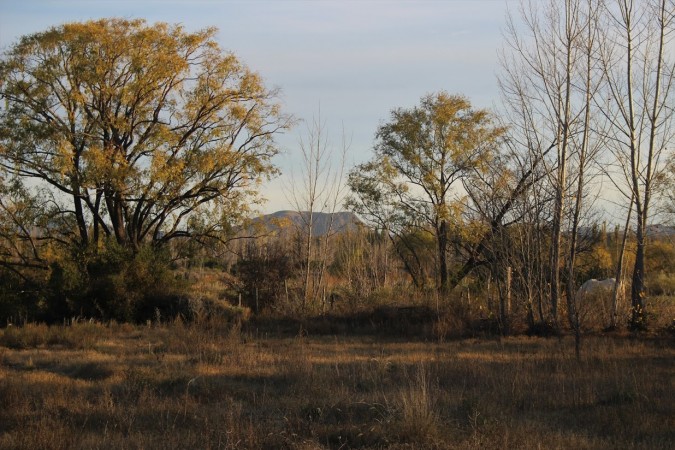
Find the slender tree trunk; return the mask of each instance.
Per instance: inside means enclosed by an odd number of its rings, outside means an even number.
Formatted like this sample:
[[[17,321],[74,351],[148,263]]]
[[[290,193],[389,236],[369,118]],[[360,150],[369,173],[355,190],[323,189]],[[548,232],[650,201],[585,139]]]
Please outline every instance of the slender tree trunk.
[[[308,216],[306,224],[307,230],[305,244],[305,261],[304,287],[302,308],[303,312],[311,300],[311,295],[312,291],[310,287],[311,277],[312,246],[313,236],[313,218],[314,214],[313,209],[313,205],[308,212]],[[299,213],[303,215],[303,212]]]
[[[615,282],[612,299],[610,322],[609,329],[616,329],[617,325],[618,307],[618,303],[623,290],[623,268],[627,239],[633,207],[633,196],[632,198],[629,207],[623,233],[621,245],[619,253],[615,275]]]
[[[512,273],[512,269],[510,266],[506,268],[505,279],[505,286],[504,291],[502,295],[500,295],[500,320],[503,334],[508,334],[509,330],[509,319],[511,307],[511,295]]]
[[[586,39],[584,43],[585,56],[584,91],[585,100],[584,107],[584,118],[582,132],[582,138],[578,152],[578,172],[571,230],[570,243],[567,267],[567,274],[566,293],[568,312],[568,319],[571,326],[580,333],[579,315],[577,310],[576,295],[575,270],[577,253],[577,245],[584,195],[587,159],[589,155],[589,146],[591,129],[592,83],[592,58],[594,45],[594,30],[595,24],[590,15],[592,4],[589,5]]]
[[[645,232],[644,211],[638,207],[637,212],[636,241],[636,250],[635,263],[632,276],[631,299],[631,329],[640,329],[644,327],[645,310],[644,309],[644,284],[645,262],[645,249],[646,245]]]
[[[441,220],[440,226],[438,228],[438,250],[439,264],[440,278],[439,291],[442,293],[446,293],[448,286],[448,275],[447,258],[448,236],[447,223],[445,220]]]
[[[72,179],[73,198],[76,221],[80,237],[80,244],[86,247],[89,243],[89,239],[87,226],[84,214],[84,209],[82,203],[81,187],[79,175],[75,174]],[[74,163],[77,168],[79,165],[79,157],[75,156],[74,159]]]
[[[565,169],[566,163],[566,155],[561,162],[561,166],[556,195],[551,244],[550,269],[550,299],[551,317],[555,326],[558,326],[558,307],[560,291],[560,269],[562,238],[562,221],[564,209],[564,203],[562,182],[566,177],[566,173]]]
[[[558,120],[558,141],[559,145],[557,161],[558,165],[555,189],[556,191],[554,209],[551,260],[550,291],[551,313],[554,324],[558,328],[558,309],[560,290],[560,277],[562,249],[562,228],[565,209],[565,196],[567,189],[568,151],[570,136],[573,66],[572,65],[572,54],[574,47],[574,35],[572,6],[568,0],[565,3],[565,27],[566,33],[564,45],[565,59],[564,75],[565,79],[563,90],[560,94],[557,114]]]
[[[317,285],[314,290],[315,292],[314,297],[318,298],[319,291],[323,290],[323,296],[325,302],[325,286],[324,282],[328,259],[330,239],[333,235],[333,231],[336,209],[332,208],[330,215],[329,223],[325,234],[323,237],[323,248],[319,248],[320,256],[320,265]]]

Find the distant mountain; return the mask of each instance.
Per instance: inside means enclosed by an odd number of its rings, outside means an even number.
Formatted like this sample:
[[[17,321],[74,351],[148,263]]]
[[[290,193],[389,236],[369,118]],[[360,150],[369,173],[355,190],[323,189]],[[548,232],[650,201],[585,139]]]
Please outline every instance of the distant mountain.
[[[325,235],[330,229],[331,233],[339,233],[358,229],[358,227],[363,225],[362,221],[352,212],[323,213],[314,211],[312,219],[313,224],[312,229],[312,234],[317,237]],[[258,217],[254,222],[259,223],[264,223],[267,228],[276,230],[290,226],[298,228],[304,226],[309,220],[309,212],[304,211],[302,212],[285,210]]]
[[[657,238],[667,237],[671,237],[675,236],[675,226],[670,226],[662,224],[655,224],[646,226],[646,232],[647,236]]]

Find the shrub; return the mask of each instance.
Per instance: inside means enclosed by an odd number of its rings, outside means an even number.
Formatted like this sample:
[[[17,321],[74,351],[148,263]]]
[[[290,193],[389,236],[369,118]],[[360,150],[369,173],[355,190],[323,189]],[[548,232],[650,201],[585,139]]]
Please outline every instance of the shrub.
[[[6,270],[0,270],[0,326],[10,323],[21,323],[35,316],[38,311],[42,302],[41,292],[32,284],[23,279],[14,273]]]
[[[170,258],[168,251],[150,246],[145,246],[134,252],[113,242],[107,242],[103,248],[84,251],[54,264],[49,285],[51,289],[45,319],[49,321],[60,320],[65,317],[80,316],[125,322],[141,322],[161,316],[167,318],[173,317],[185,310],[184,284],[175,277],[170,267]]]
[[[291,258],[279,243],[269,244],[261,246],[251,241],[244,249],[243,254],[233,268],[233,272],[241,281],[243,289],[243,301],[249,307],[256,310],[256,313],[273,306],[286,296],[285,283],[293,274],[293,268]]]
[[[649,292],[653,295],[675,295],[675,273],[669,273],[662,271],[654,275],[648,280],[647,285]]]

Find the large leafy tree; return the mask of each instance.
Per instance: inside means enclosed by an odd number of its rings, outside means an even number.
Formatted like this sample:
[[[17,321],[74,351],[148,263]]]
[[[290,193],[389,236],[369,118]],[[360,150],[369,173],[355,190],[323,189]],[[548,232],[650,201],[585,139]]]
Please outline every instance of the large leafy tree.
[[[386,228],[388,233],[397,233],[405,245],[405,238],[415,229],[431,233],[435,242],[438,266],[437,287],[442,291],[449,287],[448,252],[452,236],[458,237],[464,228],[461,224],[462,197],[465,190],[462,184],[470,179],[472,174],[485,170],[505,130],[495,124],[493,117],[487,111],[473,109],[466,98],[440,92],[422,97],[419,105],[410,109],[402,108],[392,111],[390,120],[378,129],[374,159],[356,167],[350,174],[349,183],[353,193],[349,203],[356,212]]]
[[[189,33],[181,27],[161,23],[149,25],[143,20],[105,19],[80,23],[70,23],[24,37],[8,50],[0,64],[0,161],[7,178],[24,185],[42,200],[53,219],[39,232],[78,249],[110,239],[135,252],[145,243],[162,244],[178,237],[194,239],[223,239],[231,224],[257,197],[257,185],[262,179],[275,173],[271,159],[277,152],[272,136],[290,124],[275,101],[275,91],[266,88],[259,75],[246,68],[233,54],[222,51],[214,39],[215,28]]]

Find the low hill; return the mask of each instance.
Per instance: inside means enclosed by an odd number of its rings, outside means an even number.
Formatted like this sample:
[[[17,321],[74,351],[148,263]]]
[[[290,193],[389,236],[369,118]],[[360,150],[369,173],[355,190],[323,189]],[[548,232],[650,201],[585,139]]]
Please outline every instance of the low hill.
[[[312,218],[313,225],[312,232],[314,236],[322,236],[329,232],[329,230],[333,233],[339,233],[355,230],[364,224],[353,212],[342,212],[330,213],[314,212]],[[304,227],[309,221],[309,212],[305,211],[301,212],[296,211],[284,210],[261,216],[257,218],[255,222],[264,224],[268,229],[278,229],[283,226]]]

